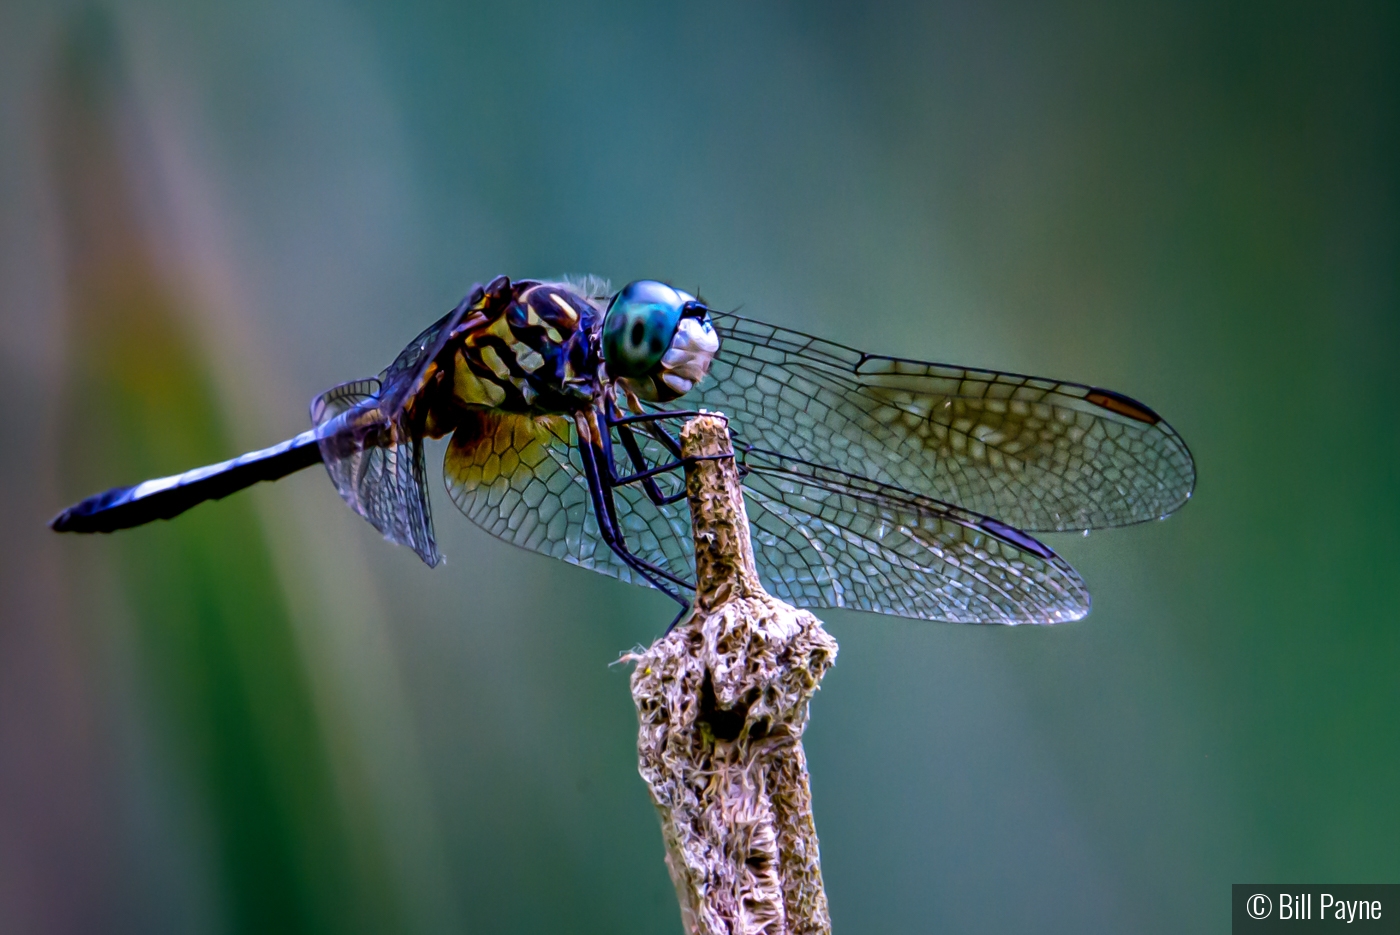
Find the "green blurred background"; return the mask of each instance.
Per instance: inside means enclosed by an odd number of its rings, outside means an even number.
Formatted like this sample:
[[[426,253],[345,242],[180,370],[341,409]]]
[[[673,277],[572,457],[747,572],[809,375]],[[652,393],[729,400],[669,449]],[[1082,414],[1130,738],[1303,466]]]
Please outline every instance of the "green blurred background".
[[[1400,882],[1400,239],[1400,7],[1369,4],[582,4],[30,2],[0,5],[0,387],[7,422],[0,465],[0,932],[679,932],[656,820],[635,769],[635,718],[617,653],[658,636],[671,614],[665,599],[495,542],[456,513],[433,481],[446,567],[431,572],[348,512],[318,470],[116,537],[56,537],[43,523],[74,497],[267,445],[306,428],[305,400],[331,384],[379,371],[419,329],[493,274],[669,278],[720,305],[877,351],[1070,378],[1120,389],[1161,410],[1194,448],[1201,478],[1192,503],[1168,523],[1049,541],[1083,572],[1097,603],[1085,622],[1038,630],[929,625],[836,611],[823,614],[843,650],[814,705],[807,745],[832,916],[838,932],[1226,932],[1232,881]]]

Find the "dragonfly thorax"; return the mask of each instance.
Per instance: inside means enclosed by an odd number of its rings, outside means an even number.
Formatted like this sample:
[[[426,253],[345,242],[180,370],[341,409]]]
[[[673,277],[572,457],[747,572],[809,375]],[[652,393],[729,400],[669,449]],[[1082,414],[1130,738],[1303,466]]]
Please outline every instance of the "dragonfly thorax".
[[[465,331],[456,346],[451,368],[454,403],[469,409],[496,409],[525,413],[570,413],[591,405],[599,393],[601,365],[597,337],[602,315],[589,299],[565,284],[522,281],[507,290],[501,301],[484,303],[476,323]]]

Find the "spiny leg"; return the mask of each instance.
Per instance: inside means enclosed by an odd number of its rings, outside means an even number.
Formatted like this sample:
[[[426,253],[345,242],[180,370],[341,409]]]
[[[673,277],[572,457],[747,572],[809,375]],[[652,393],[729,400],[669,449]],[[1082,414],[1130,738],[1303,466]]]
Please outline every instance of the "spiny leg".
[[[599,491],[595,499],[595,510],[601,518],[605,515],[612,530],[605,530],[600,522],[605,541],[629,566],[635,568],[660,589],[679,601],[677,597],[637,567],[639,562],[651,571],[692,590],[693,586],[632,554],[626,545],[625,538],[616,517],[613,490],[624,485],[639,484],[655,506],[664,506],[686,498],[684,487],[674,495],[665,495],[656,482],[656,476],[705,460],[732,458],[732,454],[685,457],[679,443],[659,424],[662,419],[678,418],[700,414],[686,411],[669,411],[626,417],[613,413],[610,405],[602,411],[603,419],[591,421],[597,445],[585,445],[585,469],[591,478],[596,478]],[[632,429],[632,424],[642,424],[649,435],[675,457],[670,463],[652,466],[647,460]],[[615,428],[633,469],[633,473],[619,476],[613,451],[611,430]],[[682,610],[666,629],[668,633],[686,614],[690,607],[682,601]]]
[[[607,422],[609,428],[616,428],[620,440],[635,472],[624,476],[617,476],[611,442],[611,432],[605,432],[602,439],[605,461],[609,471],[609,483],[615,487],[640,482],[650,501],[659,506],[669,505],[684,499],[686,495],[683,489],[672,495],[664,494],[655,481],[656,476],[682,468],[702,460],[713,460],[727,456],[708,456],[687,458],[682,455],[678,442],[658,424],[660,420],[699,414],[691,411],[668,411],[629,417],[608,417]],[[652,467],[641,451],[631,425],[644,424],[649,435],[670,452],[674,458],[672,462]]]
[[[661,424],[665,419],[699,415],[699,411],[661,411],[629,417],[612,419],[609,424],[613,426],[623,426],[638,423],[642,424],[647,434],[670,452],[676,463],[667,467],[681,466],[685,464],[679,441]],[[741,479],[749,473],[749,468],[742,458],[753,446],[743,444],[737,440],[730,439],[739,475]],[[633,461],[634,465],[639,463],[634,456]],[[619,427],[619,436],[623,432]]]
[[[587,438],[581,438],[579,449],[595,513],[604,542],[623,562],[656,588],[678,603],[681,609],[668,627],[667,632],[689,612],[690,604],[663,581],[692,590],[694,586],[666,570],[635,555],[627,547],[624,536],[617,522],[611,487],[596,461],[601,453]]]
[[[633,554],[626,544],[625,535],[617,522],[611,486],[602,479],[590,451],[584,458],[594,502],[595,514],[600,518],[599,527],[605,542],[614,553],[655,587],[676,602],[680,608],[665,632],[669,633],[690,611],[691,603],[662,583],[663,579],[694,591],[694,585]]]

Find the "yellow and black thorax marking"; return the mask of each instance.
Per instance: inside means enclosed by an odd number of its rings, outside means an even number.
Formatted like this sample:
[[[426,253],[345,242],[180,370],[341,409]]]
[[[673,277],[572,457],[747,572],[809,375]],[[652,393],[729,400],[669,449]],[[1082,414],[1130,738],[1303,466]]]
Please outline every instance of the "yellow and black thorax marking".
[[[488,298],[473,316],[478,320],[455,341],[451,361],[452,398],[457,405],[470,409],[492,409],[529,414],[559,414],[575,412],[591,404],[599,391],[598,377],[600,362],[596,339],[601,312],[584,297],[562,285],[523,281],[500,293],[494,302]]]

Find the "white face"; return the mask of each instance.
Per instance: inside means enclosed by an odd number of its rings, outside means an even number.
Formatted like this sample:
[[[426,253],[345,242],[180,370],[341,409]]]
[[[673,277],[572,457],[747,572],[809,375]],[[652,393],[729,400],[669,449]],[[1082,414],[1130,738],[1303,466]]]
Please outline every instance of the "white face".
[[[639,280],[629,284],[612,299],[601,327],[601,351],[607,370],[629,394],[650,402],[666,402],[686,394],[705,377],[720,345],[720,337],[709,317],[709,310],[693,296],[659,281]]]
[[[683,395],[704,379],[719,347],[719,337],[707,314],[702,318],[684,318],[680,321],[669,348],[661,360],[660,380],[678,396]]]

